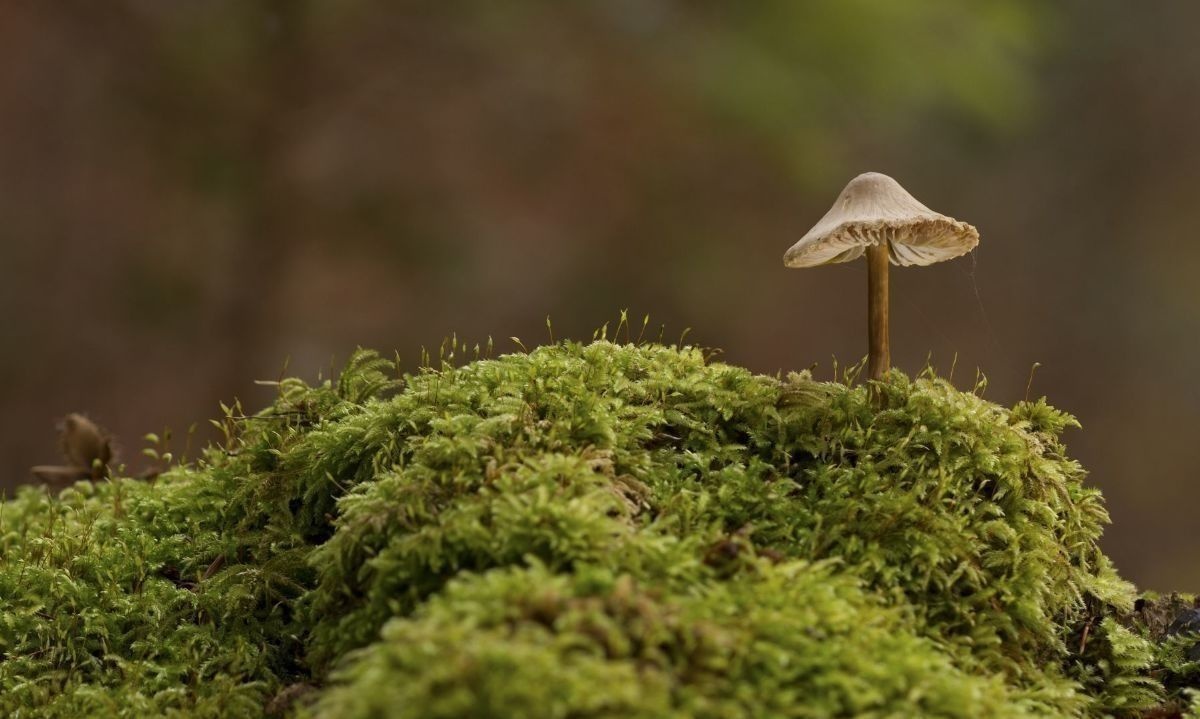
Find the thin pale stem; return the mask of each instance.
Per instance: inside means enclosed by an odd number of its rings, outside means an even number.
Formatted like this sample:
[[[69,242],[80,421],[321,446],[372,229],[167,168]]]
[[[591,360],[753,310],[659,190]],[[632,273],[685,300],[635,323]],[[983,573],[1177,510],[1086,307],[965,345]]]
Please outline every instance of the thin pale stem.
[[[869,378],[873,380],[881,379],[890,367],[889,312],[889,253],[887,240],[882,240],[879,244],[868,246],[866,253],[868,268],[868,310],[869,352],[868,356]]]

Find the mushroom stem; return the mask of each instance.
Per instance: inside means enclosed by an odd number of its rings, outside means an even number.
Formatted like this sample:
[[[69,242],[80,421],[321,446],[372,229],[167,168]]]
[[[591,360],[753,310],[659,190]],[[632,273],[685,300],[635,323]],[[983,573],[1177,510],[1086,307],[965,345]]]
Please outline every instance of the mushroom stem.
[[[868,357],[869,379],[880,380],[890,367],[889,312],[889,249],[886,239],[866,248],[866,256],[868,268],[868,309],[869,353]]]

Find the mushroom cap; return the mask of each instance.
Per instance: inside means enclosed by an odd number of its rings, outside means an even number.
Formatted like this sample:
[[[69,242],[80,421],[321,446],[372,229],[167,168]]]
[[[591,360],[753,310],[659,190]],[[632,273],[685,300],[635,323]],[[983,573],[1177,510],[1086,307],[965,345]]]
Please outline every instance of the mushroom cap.
[[[831,208],[813,228],[784,254],[784,262],[787,267],[799,268],[850,261],[862,255],[867,247],[886,241],[891,263],[904,266],[932,264],[960,256],[972,250],[979,243],[979,234],[972,225],[935,212],[919,202],[893,179],[880,173],[870,172],[859,175],[848,183]]]

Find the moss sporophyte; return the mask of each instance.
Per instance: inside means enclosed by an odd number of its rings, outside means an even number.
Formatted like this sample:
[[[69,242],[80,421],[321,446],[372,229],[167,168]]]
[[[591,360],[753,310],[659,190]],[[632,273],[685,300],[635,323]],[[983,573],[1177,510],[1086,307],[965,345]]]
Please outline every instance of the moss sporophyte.
[[[0,507],[0,715],[13,717],[156,716],[235,717],[915,717],[1140,716],[1169,706],[1183,712],[1197,683],[1186,626],[1159,643],[1167,627],[1117,574],[1096,544],[1107,518],[1101,498],[1059,440],[1075,420],[1040,400],[1003,408],[927,373],[912,379],[894,370],[874,386],[887,400],[879,410],[865,387],[817,381],[804,372],[777,379],[709,360],[695,347],[571,342],[397,377],[389,362],[360,351],[334,382],[282,381],[274,404],[256,414],[228,413],[222,441],[150,482],[114,476],[80,482],[55,496],[29,487]]]

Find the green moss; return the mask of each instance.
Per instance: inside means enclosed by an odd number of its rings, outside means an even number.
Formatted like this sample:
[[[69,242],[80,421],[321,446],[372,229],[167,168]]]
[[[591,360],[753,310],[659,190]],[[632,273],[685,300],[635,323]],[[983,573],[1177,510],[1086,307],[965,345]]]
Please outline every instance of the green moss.
[[[355,654],[314,713],[319,716],[384,716],[413,717],[526,716],[533,708],[546,717],[847,716],[877,715],[983,717],[1025,715],[1001,681],[964,674],[934,643],[914,635],[900,612],[883,609],[850,578],[803,562],[772,563],[747,563],[739,582],[715,582],[694,587],[647,585],[592,567],[567,575],[535,563],[531,567],[503,569],[457,579],[412,616],[388,621],[379,640]]]
[[[335,383],[282,382],[275,405],[250,418],[232,409],[221,424],[226,438],[192,466],[176,468],[152,484],[123,479],[79,486],[54,499],[29,489],[4,505],[0,524],[0,713],[15,716],[152,715],[259,716],[304,683],[318,686],[304,712],[321,717],[390,716],[1132,716],[1162,700],[1153,647],[1114,619],[1130,612],[1134,596],[1097,547],[1106,510],[1058,439],[1075,420],[1039,401],[1005,409],[928,375],[914,380],[895,372],[881,387],[882,411],[863,386],[815,382],[805,373],[782,380],[707,361],[698,349],[570,343],[389,380],[389,364],[361,352]]]

